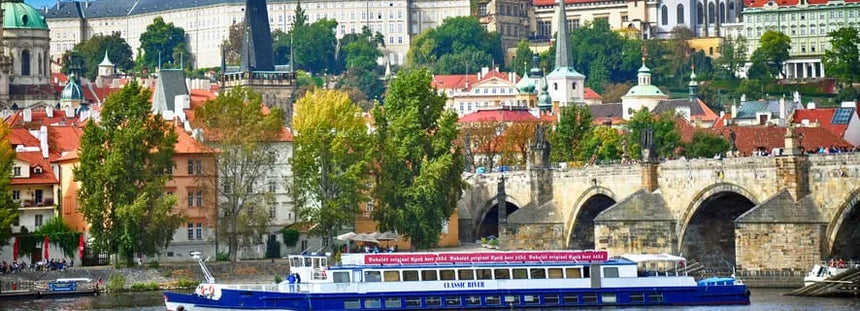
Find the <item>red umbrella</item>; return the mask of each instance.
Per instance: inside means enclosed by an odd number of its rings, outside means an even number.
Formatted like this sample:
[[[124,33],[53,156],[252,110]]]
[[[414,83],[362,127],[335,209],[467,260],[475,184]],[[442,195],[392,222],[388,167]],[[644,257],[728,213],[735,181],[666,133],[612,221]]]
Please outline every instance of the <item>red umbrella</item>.
[[[17,235],[14,240],[13,253],[13,262],[17,262],[18,258],[19,250],[19,241]]]
[[[79,237],[79,245],[78,247],[80,259],[82,260],[84,255],[84,248],[85,246],[84,237],[82,233]]]
[[[49,237],[46,235],[44,239],[44,244],[43,248],[44,250],[44,254],[43,259],[47,260],[49,257]]]

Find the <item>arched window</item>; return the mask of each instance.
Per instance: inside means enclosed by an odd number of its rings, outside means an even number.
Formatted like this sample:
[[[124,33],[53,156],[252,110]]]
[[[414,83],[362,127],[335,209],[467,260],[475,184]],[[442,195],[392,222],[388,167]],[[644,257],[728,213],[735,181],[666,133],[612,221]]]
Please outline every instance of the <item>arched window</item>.
[[[661,8],[661,24],[665,26],[666,25],[668,25],[668,9],[666,5],[663,5]]]
[[[21,75],[24,76],[29,76],[31,73],[31,67],[30,65],[31,59],[29,50],[23,50],[21,53]]]
[[[553,90],[558,90],[558,88],[557,83],[553,83]]]
[[[719,13],[720,18],[720,23],[725,23],[726,19],[726,15],[727,13],[724,1],[719,4],[720,14]]]
[[[572,89],[575,90],[576,90],[576,83],[574,83],[576,82],[572,83]]]
[[[684,12],[684,8],[683,4],[678,4],[676,9],[677,23],[679,24],[683,24],[685,23]]]
[[[703,5],[700,1],[697,5],[697,24],[701,25],[702,24],[704,20],[703,15]]]
[[[716,19],[715,18],[715,6],[713,2],[709,2],[708,5],[708,22],[711,24],[715,23]]]
[[[734,1],[730,1],[728,7],[729,10],[732,11],[736,8],[735,7]]]

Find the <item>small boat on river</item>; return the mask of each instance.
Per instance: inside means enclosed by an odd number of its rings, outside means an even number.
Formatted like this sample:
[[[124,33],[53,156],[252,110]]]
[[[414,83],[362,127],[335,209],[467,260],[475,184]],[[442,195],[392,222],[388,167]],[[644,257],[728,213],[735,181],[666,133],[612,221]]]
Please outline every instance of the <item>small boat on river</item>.
[[[427,310],[431,309],[546,308],[649,305],[742,305],[750,303],[750,293],[745,286],[733,278],[714,278],[697,281],[683,272],[686,261],[680,257],[668,255],[631,255],[610,258],[606,251],[581,251],[442,252],[434,253],[343,254],[340,263],[329,265],[329,257],[321,255],[297,255],[288,257],[292,275],[279,284],[219,284],[208,272],[203,261],[199,261],[207,279],[190,294],[164,292],[167,310],[176,311],[234,309],[251,310],[364,310],[404,309]]]

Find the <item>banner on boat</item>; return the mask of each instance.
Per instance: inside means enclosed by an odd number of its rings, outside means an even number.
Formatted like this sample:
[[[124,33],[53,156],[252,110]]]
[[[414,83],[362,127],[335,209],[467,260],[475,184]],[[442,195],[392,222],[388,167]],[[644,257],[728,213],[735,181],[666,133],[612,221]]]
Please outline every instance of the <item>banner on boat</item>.
[[[560,262],[583,261],[604,261],[608,260],[608,251],[593,250],[595,251],[545,251],[523,252],[480,252],[468,253],[464,252],[450,253],[427,253],[405,254],[368,254],[364,256],[364,264],[422,264],[445,263],[470,263],[477,262],[490,263],[497,262],[501,263],[506,262]]]

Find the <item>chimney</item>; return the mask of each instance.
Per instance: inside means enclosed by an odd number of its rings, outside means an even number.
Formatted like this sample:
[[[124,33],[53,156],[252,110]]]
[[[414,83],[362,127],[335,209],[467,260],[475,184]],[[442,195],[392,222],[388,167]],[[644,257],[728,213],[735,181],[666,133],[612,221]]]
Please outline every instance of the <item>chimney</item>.
[[[53,107],[49,105],[49,106],[46,107],[46,116],[49,118],[54,118]]]
[[[182,110],[185,109],[190,109],[190,96],[188,95],[182,94],[184,95],[176,95],[174,101],[174,108],[177,112]]]
[[[32,109],[30,108],[26,108],[23,112],[23,118],[24,122],[32,122]]]
[[[816,109],[816,104],[813,102],[809,102],[807,105],[807,109]]]
[[[738,109],[737,105],[733,103],[731,107],[731,118],[734,119],[737,117]]]
[[[75,116],[75,112],[73,108],[74,107],[68,106],[65,108],[65,112],[66,118],[72,118]]]
[[[489,72],[490,68],[486,67],[482,67],[481,72],[481,77],[483,77]]]
[[[779,101],[779,117],[783,122],[787,121],[785,120],[787,116],[786,105],[786,101],[784,97],[782,97]]]
[[[40,146],[43,158],[48,158],[49,149],[48,142],[48,131],[47,126],[41,126],[39,131],[38,134],[38,138],[40,142]]]

